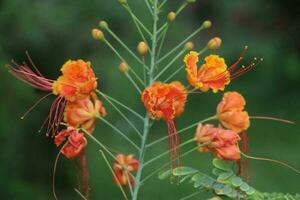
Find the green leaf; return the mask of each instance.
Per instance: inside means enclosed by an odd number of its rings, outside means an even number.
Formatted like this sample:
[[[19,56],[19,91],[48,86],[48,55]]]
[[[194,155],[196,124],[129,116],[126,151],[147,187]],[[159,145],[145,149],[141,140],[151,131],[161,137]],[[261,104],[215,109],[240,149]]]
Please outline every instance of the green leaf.
[[[239,177],[236,176],[231,178],[231,182],[234,187],[238,187],[242,185],[243,184],[243,180]]]
[[[194,182],[194,187],[196,188],[200,186],[202,186],[206,188],[210,189],[215,182],[215,180],[208,176],[203,174],[197,174],[193,176],[192,179]]]
[[[219,181],[224,181],[228,179],[235,174],[231,171],[227,171],[229,172],[225,172],[220,175],[219,176],[217,179]]]
[[[224,173],[224,170],[221,170],[217,168],[213,168],[212,173],[217,176],[222,175],[220,174]]]
[[[245,192],[249,189],[250,189],[249,185],[246,183],[244,181],[240,187],[241,190]]]
[[[254,194],[255,193],[255,189],[251,187],[246,191],[246,194],[250,196]]]
[[[213,164],[216,168],[226,171],[231,171],[232,163],[233,162],[227,161],[226,161],[218,159],[213,159]]]
[[[171,176],[171,171],[169,170],[165,171],[163,171],[159,172],[158,178],[161,180],[165,179]]]
[[[179,167],[174,169],[173,170],[173,175],[178,176],[183,176],[197,173],[199,171],[190,167]]]
[[[181,183],[188,179],[192,177],[194,175],[189,175],[187,176],[186,176],[181,179],[180,179],[179,183]]]

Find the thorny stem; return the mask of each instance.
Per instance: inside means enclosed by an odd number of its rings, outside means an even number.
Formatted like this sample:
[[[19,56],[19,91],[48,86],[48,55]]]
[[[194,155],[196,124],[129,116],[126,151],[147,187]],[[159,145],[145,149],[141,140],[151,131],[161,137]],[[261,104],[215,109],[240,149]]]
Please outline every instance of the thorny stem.
[[[148,115],[146,112],[144,119],[143,137],[142,138],[141,145],[139,153],[139,167],[137,173],[135,177],[135,185],[133,193],[132,200],[137,200],[139,191],[141,186],[141,182],[142,174],[144,166],[144,159],[146,148],[146,143],[147,139],[150,129],[150,120]],[[156,64],[156,55],[157,35],[157,31],[158,11],[158,0],[154,0],[153,3],[153,29],[152,38],[151,55],[151,59],[149,75],[149,79],[148,83],[151,85],[154,79],[154,71]]]

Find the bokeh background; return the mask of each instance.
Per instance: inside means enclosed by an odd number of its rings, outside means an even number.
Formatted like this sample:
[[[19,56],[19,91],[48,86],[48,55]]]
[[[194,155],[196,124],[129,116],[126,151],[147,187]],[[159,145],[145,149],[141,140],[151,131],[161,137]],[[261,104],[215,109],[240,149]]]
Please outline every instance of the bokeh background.
[[[54,159],[58,151],[52,140],[37,131],[46,117],[53,97],[49,98],[41,103],[23,121],[19,118],[35,102],[44,95],[10,76],[4,66],[12,59],[20,62],[26,61],[25,50],[28,50],[34,61],[45,76],[54,79],[58,76],[60,67],[67,59],[83,58],[92,62],[100,83],[100,90],[137,109],[139,113],[144,113],[139,97],[123,74],[118,71],[119,60],[105,45],[92,39],[89,32],[101,19],[105,19],[113,30],[134,50],[140,39],[129,16],[116,0],[93,0],[89,1],[69,0],[62,1],[56,0],[1,0],[0,5],[0,166],[0,189],[1,199],[53,199],[51,190]],[[300,8],[291,0],[242,0],[201,0],[185,9],[172,26],[167,37],[164,53],[168,51],[186,37],[206,19],[213,20],[213,27],[202,32],[193,38],[197,49],[203,48],[208,40],[216,35],[223,39],[223,47],[215,52],[226,58],[228,64],[233,63],[238,57],[244,46],[248,44],[249,48],[244,64],[249,63],[253,57],[263,57],[264,61],[252,71],[234,81],[226,90],[237,90],[247,98],[247,109],[251,115],[264,115],[284,118],[296,121],[295,126],[271,121],[253,120],[249,130],[251,155],[268,157],[285,161],[300,169],[300,125],[300,66],[299,50],[300,46]],[[275,164],[250,160],[251,184],[259,191],[293,193],[300,192],[300,176]],[[88,147],[88,163],[90,171],[93,199],[122,199],[119,189],[112,182],[112,177],[101,156],[96,145],[90,140]],[[185,112],[176,122],[179,129],[213,114],[223,93],[213,94],[209,92],[204,94],[190,96]],[[179,186],[153,177],[142,188],[140,199],[177,199],[194,191],[191,184],[186,183]],[[58,165],[57,180],[57,192],[60,199],[81,199],[72,189],[77,186],[79,172],[73,161],[61,158]],[[128,143],[102,123],[98,123],[94,136],[109,146],[125,153],[135,153]],[[211,170],[211,155],[195,153],[183,159],[184,165],[194,166],[206,172]],[[115,111],[105,102],[109,114],[107,119],[124,131],[137,142],[138,138]],[[129,1],[136,15],[143,19],[149,28],[151,21],[143,1]],[[151,133],[149,142],[166,135],[166,128],[164,122],[157,122]],[[179,7],[183,0],[175,0],[167,3],[161,14],[162,22],[168,12]],[[165,142],[159,144],[147,152],[147,158],[152,157],[167,149],[169,145]],[[136,68],[140,68],[112,38],[106,36]],[[169,160],[167,156],[147,168],[145,172],[147,174]],[[182,136],[182,141],[192,137],[194,131],[190,130]],[[175,78],[187,84],[183,72]],[[183,60],[178,60],[170,72],[181,64]],[[194,199],[206,199],[205,195],[200,195]],[[134,117],[128,114],[129,118],[138,123]]]

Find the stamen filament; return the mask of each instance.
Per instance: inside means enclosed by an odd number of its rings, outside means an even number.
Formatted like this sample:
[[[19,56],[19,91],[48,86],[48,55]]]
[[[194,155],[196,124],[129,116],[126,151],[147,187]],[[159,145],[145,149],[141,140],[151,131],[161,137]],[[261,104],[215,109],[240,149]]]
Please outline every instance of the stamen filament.
[[[264,116],[250,116],[251,119],[259,119],[268,120],[277,121],[290,124],[295,124],[295,122],[284,119],[272,117]]]
[[[217,119],[217,116],[214,116],[207,118],[203,120],[199,121],[184,128],[178,131],[177,130],[177,134],[179,134],[185,131],[195,127],[200,123],[203,123],[208,121]],[[168,136],[164,136],[166,137],[163,137],[152,142],[147,145],[146,144],[146,148],[148,148],[158,143],[167,139],[168,139]]]
[[[266,161],[276,163],[285,167],[289,169],[298,174],[300,174],[300,171],[293,167],[281,161],[276,160],[267,158],[255,157],[244,154],[246,153],[241,152],[241,155],[249,159],[264,161]]]

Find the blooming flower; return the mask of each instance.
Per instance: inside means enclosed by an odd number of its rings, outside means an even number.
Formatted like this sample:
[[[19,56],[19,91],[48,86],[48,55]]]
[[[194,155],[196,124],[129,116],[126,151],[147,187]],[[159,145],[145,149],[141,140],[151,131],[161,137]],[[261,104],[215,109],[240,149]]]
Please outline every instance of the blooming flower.
[[[77,99],[83,99],[89,97],[92,92],[96,89],[97,85],[97,79],[91,67],[90,62],[86,62],[82,60],[77,60],[75,61],[69,60],[61,67],[62,75],[52,84],[53,93],[57,95],[61,95],[70,101],[74,101]]]
[[[199,145],[205,145],[199,148],[200,153],[201,152],[212,152],[217,158],[225,160],[236,160],[240,159],[240,150],[238,144],[237,144],[240,139],[239,135],[234,131],[230,130],[226,130],[221,128],[216,128],[212,125],[209,124],[202,126],[202,124],[199,124],[196,130],[195,138]]]
[[[93,91],[97,88],[97,80],[95,76],[93,71],[90,66],[90,62],[86,62],[82,60],[72,61],[70,60],[64,64],[61,70],[63,74],[55,81],[46,78],[41,74],[37,68],[33,63],[30,57],[28,56],[30,62],[32,66],[32,70],[25,62],[23,65],[19,65],[13,61],[13,66],[9,65],[7,66],[10,73],[17,78],[35,88],[44,91],[58,95],[58,96],[53,102],[51,106],[49,115],[47,133],[52,132],[53,137],[63,117],[64,108],[67,101],[72,101],[89,97]],[[46,96],[42,98],[43,100]]]
[[[134,159],[134,155],[132,154],[126,156],[123,154],[119,154],[117,155],[116,156],[116,160],[114,161],[113,168],[115,176],[114,175],[114,180],[116,184],[119,184],[125,186],[129,184],[130,182],[131,186],[134,186],[134,180],[131,174],[131,172],[135,172],[138,170],[139,164],[138,160]]]
[[[222,101],[218,104],[217,109],[217,116],[220,122],[225,128],[230,129],[238,133],[248,129],[250,125],[249,117],[247,112],[243,111],[246,103],[245,100],[242,95],[237,92],[226,92],[223,97]]]
[[[81,127],[85,129],[90,133],[94,132],[95,126],[96,121],[95,123],[97,117],[104,116],[107,114],[105,109],[101,101],[97,98],[95,94],[93,94],[91,98],[87,98],[79,100],[76,100],[72,102],[67,102],[64,113],[64,120],[69,126],[76,127]]]
[[[167,120],[165,121],[171,120],[178,116],[183,112],[185,104],[187,97],[187,92],[184,86],[180,82],[176,81],[169,84],[158,82],[154,83],[143,91],[141,98],[143,102],[145,107],[152,118],[157,120],[162,119]]]
[[[87,144],[87,142],[84,136],[84,133],[78,133],[76,129],[72,127],[68,127],[70,128],[63,130],[56,135],[55,138],[54,143],[55,141],[56,146],[60,146],[65,140],[66,142],[61,149],[61,153],[65,155],[67,158],[72,159],[78,156],[86,146]]]
[[[215,92],[219,90],[224,90],[225,86],[230,83],[230,74],[228,70],[227,71],[227,66],[223,58],[216,55],[210,55],[205,58],[205,64],[202,65],[198,71],[197,68],[197,63],[199,62],[198,53],[194,51],[192,51],[185,56],[184,60],[186,67],[187,75],[187,79],[190,84],[194,87],[199,89],[204,92],[205,92],[211,89]]]
[[[168,84],[159,82],[154,83],[145,89],[142,94],[141,98],[143,102],[146,109],[151,117],[156,120],[163,119],[167,122],[168,130],[168,135],[170,150],[170,157],[171,169],[173,168],[173,164],[174,160],[179,162],[180,152],[180,147],[179,149],[180,144],[179,137],[177,133],[174,121],[174,118],[179,116],[184,110],[185,103],[187,98],[187,92],[184,86],[180,82],[176,81]]]

